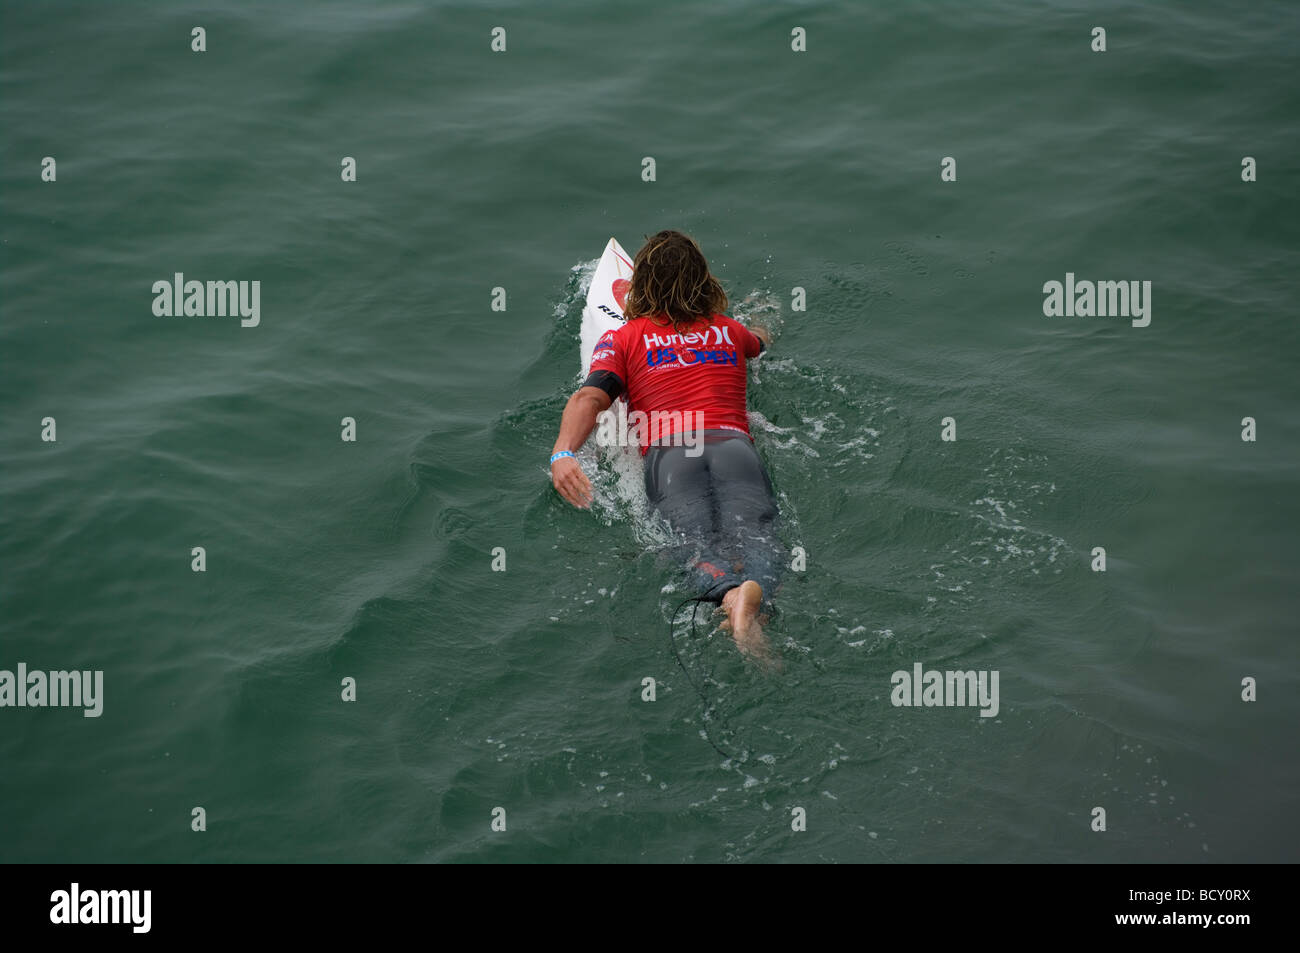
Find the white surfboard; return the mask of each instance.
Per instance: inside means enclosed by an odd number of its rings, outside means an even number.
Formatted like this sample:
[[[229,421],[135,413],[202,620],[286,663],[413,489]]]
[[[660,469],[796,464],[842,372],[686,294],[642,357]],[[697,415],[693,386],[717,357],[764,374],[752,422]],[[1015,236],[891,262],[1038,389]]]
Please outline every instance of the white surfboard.
[[[593,275],[588,291],[580,332],[581,380],[588,375],[595,346],[606,332],[617,329],[624,323],[623,306],[633,270],[633,260],[615,239],[611,237]],[[613,435],[614,445],[607,447],[617,457],[636,452],[629,444],[626,425],[627,413],[625,398],[621,397],[597,420],[597,430],[592,439],[597,440],[596,434]]]
[[[584,309],[580,335],[581,376],[585,378],[589,371],[592,355],[596,344],[607,331],[616,329],[624,323],[623,305],[633,270],[632,258],[619,244],[615,238],[610,238],[591,280]]]

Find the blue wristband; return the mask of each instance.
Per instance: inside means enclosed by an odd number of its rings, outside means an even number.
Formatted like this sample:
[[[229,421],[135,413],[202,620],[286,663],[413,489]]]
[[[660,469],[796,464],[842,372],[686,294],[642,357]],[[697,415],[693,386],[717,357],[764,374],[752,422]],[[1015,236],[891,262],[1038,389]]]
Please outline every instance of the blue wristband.
[[[565,457],[576,458],[573,452],[565,450],[563,451],[559,451],[553,454],[550,458],[550,465],[553,465],[557,460]]]

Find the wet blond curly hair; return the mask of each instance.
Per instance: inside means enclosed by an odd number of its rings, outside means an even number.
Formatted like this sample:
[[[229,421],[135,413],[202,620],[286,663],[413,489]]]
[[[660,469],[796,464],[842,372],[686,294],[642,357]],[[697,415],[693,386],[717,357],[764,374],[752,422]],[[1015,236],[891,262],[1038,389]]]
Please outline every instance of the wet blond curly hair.
[[[650,237],[634,257],[634,268],[630,287],[625,300],[624,313],[627,320],[644,316],[664,315],[672,322],[676,331],[682,333],[700,318],[726,311],[729,300],[719,281],[711,273],[707,262],[699,246],[690,236],[675,230],[663,230]]]

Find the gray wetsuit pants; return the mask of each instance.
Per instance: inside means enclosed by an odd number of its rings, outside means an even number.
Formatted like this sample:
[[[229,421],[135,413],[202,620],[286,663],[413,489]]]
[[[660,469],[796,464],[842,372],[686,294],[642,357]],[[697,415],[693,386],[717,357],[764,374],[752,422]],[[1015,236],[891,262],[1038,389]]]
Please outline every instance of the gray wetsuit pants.
[[[724,593],[749,578],[762,585],[765,604],[773,596],[784,554],[773,531],[778,512],[771,483],[750,437],[738,431],[707,430],[698,446],[650,447],[644,458],[646,494],[653,509],[665,518],[678,539],[677,551],[689,569],[691,584],[706,601],[720,602]]]

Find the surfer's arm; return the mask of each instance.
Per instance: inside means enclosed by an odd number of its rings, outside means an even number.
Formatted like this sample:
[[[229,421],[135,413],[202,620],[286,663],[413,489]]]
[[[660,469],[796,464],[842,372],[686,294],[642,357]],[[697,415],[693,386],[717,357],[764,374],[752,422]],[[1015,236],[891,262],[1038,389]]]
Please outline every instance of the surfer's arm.
[[[567,451],[576,451],[583,445],[593,429],[599,414],[610,407],[613,399],[601,387],[583,385],[569,398],[562,415],[559,435],[552,452]]]
[[[753,359],[764,353],[770,347],[771,337],[769,331],[762,326],[741,324],[737,322],[742,341],[742,352],[746,359]]]
[[[582,386],[569,398],[562,416],[559,433],[552,452],[577,451],[585,442],[595,426],[598,415],[610,407],[613,399],[603,388],[595,386]],[[552,463],[551,470],[553,483],[558,492],[570,503],[581,508],[588,508],[592,499],[591,485],[574,457],[563,457]]]

